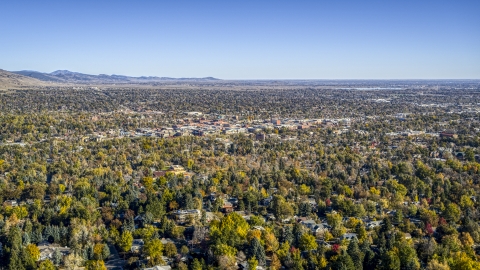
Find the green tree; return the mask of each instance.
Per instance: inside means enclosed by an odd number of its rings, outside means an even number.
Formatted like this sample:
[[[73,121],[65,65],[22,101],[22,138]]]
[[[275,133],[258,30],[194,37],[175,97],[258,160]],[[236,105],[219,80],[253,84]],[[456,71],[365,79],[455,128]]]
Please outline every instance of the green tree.
[[[480,269],[480,263],[476,261],[469,257],[466,253],[462,252],[456,252],[452,254],[450,263],[451,270],[469,270]]]
[[[256,270],[259,263],[258,260],[257,261],[254,255],[253,257],[251,257],[248,261],[248,270]]]
[[[192,270],[201,270],[203,269],[202,264],[197,258],[194,258],[194,259],[191,266]]]
[[[447,221],[451,221],[457,223],[461,216],[461,211],[459,207],[455,204],[453,203],[449,203],[446,208],[444,212],[444,215]]]
[[[399,252],[398,256],[403,269],[413,269],[418,269],[420,268],[420,264],[415,250],[411,245],[404,241],[402,241],[402,242],[398,244],[398,248]]]
[[[124,252],[129,252],[133,243],[133,237],[131,232],[129,231],[124,231],[121,236],[118,244],[121,249]]]
[[[386,252],[382,255],[381,263],[382,267],[382,269],[387,270],[400,270],[401,266],[401,263],[397,253],[395,250],[391,250]]]
[[[273,195],[273,200],[271,205],[274,214],[277,219],[279,219],[292,216],[294,214],[294,210],[290,203],[286,202],[284,198],[282,196],[276,195],[274,197]]]
[[[243,217],[236,213],[230,213],[219,221],[212,221],[210,225],[210,237],[215,244],[226,244],[233,247],[237,247],[246,241],[246,237],[250,226]]]
[[[251,241],[250,248],[250,253],[252,256],[253,257],[257,258],[258,262],[259,265],[264,266],[266,263],[266,256],[265,251],[263,247],[258,238],[254,237]]]
[[[318,246],[316,239],[313,235],[306,233],[302,235],[300,239],[300,249],[303,251],[307,251],[316,250]]]
[[[214,252],[215,255],[219,256],[223,256],[232,257],[232,258],[237,254],[237,250],[233,247],[229,246],[225,244],[218,244],[213,246]]]
[[[446,264],[444,264],[435,259],[432,259],[427,265],[426,270],[450,270],[450,267]]]
[[[180,253],[184,256],[188,255],[189,251],[188,247],[184,245],[183,245],[180,250]]]
[[[28,269],[35,269],[36,267],[36,259],[32,256],[36,256],[32,254],[31,251],[25,248],[21,252],[22,262],[24,266]],[[39,253],[41,252],[38,252],[38,256],[39,258]],[[34,244],[33,247],[34,245],[36,249],[36,247]]]
[[[39,264],[39,270],[56,270],[56,268],[54,264],[48,259],[43,261]]]
[[[174,244],[170,242],[165,245],[165,254],[166,256],[171,258],[178,254],[175,244]]]
[[[24,270],[25,268],[22,262],[21,255],[22,242],[21,229],[16,226],[12,226],[8,232],[6,250],[8,251],[7,258],[9,258],[9,262],[8,267],[9,269],[13,269]]]
[[[108,245],[106,244],[104,244],[102,249],[101,256],[103,260],[109,259],[108,258],[110,255],[110,249]]]
[[[107,269],[105,265],[103,260],[90,260],[86,262],[85,266],[85,270],[107,270]]]
[[[156,199],[150,200],[148,201],[150,201],[147,205],[145,209],[148,212],[152,214],[155,219],[161,219],[165,214],[165,208],[163,203],[159,200],[155,198]]]
[[[52,258],[55,265],[57,266],[61,265],[63,257],[63,256],[58,248],[56,248],[53,254],[53,258]]]
[[[342,254],[338,256],[337,260],[333,263],[333,269],[351,270],[355,270],[355,266],[354,263],[348,253],[344,252],[342,252]]]
[[[354,239],[350,241],[347,250],[347,252],[351,258],[355,267],[355,269],[360,270],[364,269],[363,268],[363,255],[358,245],[358,241],[355,239]]]
[[[153,239],[145,244],[144,248],[144,252],[150,257],[149,265],[154,266],[163,262],[162,258],[164,246],[160,239]]]

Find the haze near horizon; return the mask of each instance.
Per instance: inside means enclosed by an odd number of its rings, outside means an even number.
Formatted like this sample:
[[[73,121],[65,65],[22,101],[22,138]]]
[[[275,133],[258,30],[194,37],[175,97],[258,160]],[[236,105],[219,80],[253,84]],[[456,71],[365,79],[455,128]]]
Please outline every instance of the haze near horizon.
[[[89,74],[116,74],[133,76],[188,77],[214,77],[224,79],[480,79],[480,16],[480,3],[473,1],[408,1],[393,3],[386,1],[337,1],[333,3],[325,1],[264,1],[260,3],[252,1],[184,1],[180,2],[126,1],[105,2],[89,1],[7,1],[0,11],[0,24],[9,25],[1,30],[3,41],[0,46],[0,68],[11,71],[28,70],[47,72],[64,69]]]

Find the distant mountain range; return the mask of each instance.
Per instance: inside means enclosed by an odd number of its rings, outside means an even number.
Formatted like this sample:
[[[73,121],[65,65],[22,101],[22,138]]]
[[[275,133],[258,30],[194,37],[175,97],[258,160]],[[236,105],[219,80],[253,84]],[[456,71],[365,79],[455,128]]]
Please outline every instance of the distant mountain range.
[[[17,89],[26,87],[39,86],[43,86],[48,84],[46,82],[37,79],[13,73],[0,69],[0,90],[13,89]]]
[[[104,74],[96,75],[85,74],[66,70],[58,70],[51,73],[45,73],[34,71],[22,70],[24,71],[12,71],[12,73],[37,79],[41,81],[62,83],[89,84],[106,84],[117,83],[126,84],[130,83],[134,84],[139,83],[146,83],[170,81],[216,81],[220,79],[211,77],[199,78],[181,78],[159,77],[151,76],[133,77],[121,75],[108,75]]]

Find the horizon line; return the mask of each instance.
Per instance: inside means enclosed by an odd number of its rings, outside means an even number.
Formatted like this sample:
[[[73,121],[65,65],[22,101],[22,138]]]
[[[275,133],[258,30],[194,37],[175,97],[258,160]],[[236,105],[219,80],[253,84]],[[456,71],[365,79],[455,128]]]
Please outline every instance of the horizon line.
[[[53,73],[57,71],[65,71],[87,75],[97,76],[101,75],[114,76],[139,77],[155,77],[162,78],[183,79],[187,79],[191,78],[194,79],[213,78],[217,80],[228,81],[364,81],[368,80],[373,81],[412,81],[416,80],[427,81],[457,81],[461,80],[474,81],[480,81],[480,77],[478,78],[256,78],[258,79],[248,78],[234,79],[226,78],[226,79],[213,76],[201,76],[197,77],[193,76],[184,76],[180,77],[172,76],[144,75],[137,76],[133,75],[127,75],[119,74],[111,73],[113,74],[101,73],[97,74],[91,73],[84,73],[75,71],[71,71],[67,69],[58,69],[51,72],[44,72],[35,70],[23,69],[24,70],[10,71],[8,72],[19,72],[23,71],[28,72],[35,72],[49,74]]]

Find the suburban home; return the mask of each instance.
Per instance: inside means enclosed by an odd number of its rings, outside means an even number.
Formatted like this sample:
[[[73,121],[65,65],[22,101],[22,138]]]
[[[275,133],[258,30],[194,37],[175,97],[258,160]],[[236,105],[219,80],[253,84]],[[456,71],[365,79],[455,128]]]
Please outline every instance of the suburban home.
[[[329,230],[328,228],[321,224],[316,224],[315,226],[311,228],[312,233],[315,235],[323,234]]]
[[[140,252],[143,246],[144,246],[144,242],[143,239],[134,239],[131,247],[131,252],[137,253],[135,252]]]
[[[16,200],[8,200],[4,201],[3,205],[6,206],[10,206],[15,207],[13,206],[18,206],[18,204]]]
[[[233,206],[232,203],[227,201],[226,203],[225,201],[222,207],[222,211],[225,213],[229,213],[233,212],[234,208],[233,210]]]
[[[179,165],[171,165],[168,170],[168,172],[171,172],[176,175],[183,174],[187,173],[186,172],[186,171],[183,166]]]
[[[166,173],[166,171],[154,171],[153,174],[154,178],[164,177]]]
[[[314,220],[310,219],[309,220],[305,220],[300,222],[301,224],[310,229],[312,229],[316,224],[316,222]]]
[[[174,212],[173,213],[174,216],[176,221],[179,223],[183,223],[187,221],[188,221],[189,218],[196,218],[200,219],[201,217],[201,211],[197,209],[192,209],[188,210],[178,210]]]
[[[44,241],[40,243],[37,246],[40,252],[40,256],[38,260],[38,261],[42,261],[48,259],[52,260],[54,252],[58,249],[62,255],[63,256],[70,254],[70,248],[66,247],[62,247],[57,244],[53,244],[48,242],[49,241]]]
[[[142,270],[171,270],[171,266],[167,265],[162,266],[158,265],[153,267],[147,268],[142,268]]]
[[[382,222],[383,221],[371,221],[367,223],[366,226],[367,229],[373,228],[381,226]]]
[[[347,233],[343,234],[341,237],[340,235],[340,240],[350,240],[357,239],[358,241],[357,234],[355,233]]]
[[[454,131],[450,130],[445,130],[447,131],[444,131],[440,133],[440,137],[445,138],[454,138],[454,139],[458,138],[458,136]]]

